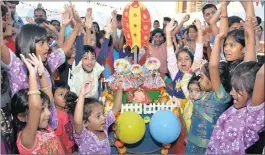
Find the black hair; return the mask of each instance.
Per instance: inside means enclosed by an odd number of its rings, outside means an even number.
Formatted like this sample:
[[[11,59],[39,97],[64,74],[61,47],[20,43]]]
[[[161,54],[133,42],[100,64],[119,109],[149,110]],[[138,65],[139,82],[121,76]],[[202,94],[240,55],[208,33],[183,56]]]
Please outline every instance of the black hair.
[[[207,5],[203,6],[202,10],[203,16],[204,14],[206,9],[213,8],[215,8],[217,11],[217,7],[213,4],[205,4]]]
[[[54,94],[57,89],[65,89],[70,90],[70,87],[69,86],[65,81],[61,80],[55,80],[54,83],[52,91],[53,93]]]
[[[170,22],[171,20],[171,18],[167,17],[162,18],[165,20],[163,21],[167,21]]]
[[[121,21],[122,19],[122,15],[118,14],[117,15],[116,19],[117,17],[117,21]]]
[[[58,25],[62,24],[57,20],[51,20],[50,23],[53,24],[51,23],[56,22],[60,24]]]
[[[230,27],[235,23],[241,23],[239,22],[244,20],[240,17],[236,16],[231,16],[229,17],[228,18],[228,26]]]
[[[159,23],[161,23],[157,20],[156,20],[152,23],[157,23],[155,22]]]
[[[190,56],[192,63],[190,64],[192,64],[194,60],[194,56],[193,55],[188,49],[184,48],[182,49],[176,54],[176,58],[178,59],[179,54],[182,53],[186,53]]]
[[[16,55],[20,58],[20,54],[22,54],[26,57],[28,57],[28,54],[33,53],[36,55],[36,43],[38,43],[40,41],[47,41],[47,34],[48,36],[46,29],[40,26],[33,24],[26,24],[21,28],[20,32],[16,37],[15,43],[16,47],[15,46],[16,51]]]
[[[13,118],[12,124],[13,126],[13,143],[11,144],[15,145],[12,147],[12,154],[19,154],[18,149],[16,144],[17,136],[18,138],[18,133],[25,127],[27,123],[26,122],[22,122],[17,118],[18,116],[18,114],[23,113],[25,117],[27,115],[28,115],[29,106],[28,103],[28,96],[27,94],[29,90],[27,89],[23,89],[19,91],[12,97],[11,102],[11,111]],[[41,94],[40,95],[42,102],[42,104],[47,103],[49,106],[50,104],[50,99],[46,93],[41,90],[40,89]]]
[[[197,33],[198,31],[197,27],[193,24],[191,25],[187,28],[187,31],[188,35],[191,28],[195,30]]]
[[[188,84],[188,89],[189,91],[189,86],[192,84],[197,84],[200,90],[201,90],[200,84],[199,79],[200,81],[200,76],[193,75]]]
[[[9,2],[9,3],[18,5],[19,3],[19,1],[4,1],[4,3]]]
[[[256,16],[257,21],[258,25],[260,25],[262,21],[262,19],[258,16]]]
[[[83,45],[84,51],[83,55],[86,53],[91,53],[91,54],[96,56],[96,53],[93,47],[89,45],[84,45],[84,47]]]
[[[263,28],[260,24],[259,28],[260,27],[262,33],[265,33],[263,32]]]
[[[43,18],[38,18],[34,20],[36,21],[35,22],[37,25],[41,25],[43,23],[49,24],[50,22]]]
[[[78,97],[76,93],[69,91],[68,91],[65,96],[65,98],[64,96],[66,102],[67,112],[73,115],[74,115],[74,113],[77,102]]]
[[[236,42],[240,44],[244,47],[245,47],[245,37],[244,30],[242,29],[236,29],[234,30],[233,30],[229,32],[228,33],[224,40],[223,48],[225,47],[226,41],[229,37],[232,37]]]
[[[251,97],[253,93],[256,76],[256,74],[262,65],[262,64],[259,63],[254,61],[249,61],[251,62],[245,62],[241,64],[238,65],[235,69],[232,74],[231,83],[232,87],[236,90],[235,91],[239,93],[241,91],[246,91],[249,96]]]
[[[36,8],[34,11],[34,15],[36,11],[43,11],[45,15],[45,17],[47,17],[46,14],[46,10],[42,8]]]
[[[93,110],[93,106],[96,104],[101,104],[103,108],[103,103],[98,100],[99,99],[91,98],[85,98],[83,112],[83,121],[86,123],[88,120],[88,118],[91,114]]]
[[[1,80],[3,80],[1,84],[1,94],[7,93],[6,92],[8,89],[9,86],[10,88],[9,84],[7,72],[3,70],[2,66],[1,69],[1,75],[3,79]]]
[[[165,38],[165,35],[163,30],[159,28],[155,29],[152,31],[152,38],[154,36],[158,33],[160,33],[162,36],[163,37]]]
[[[99,32],[100,30],[100,28],[98,23],[97,22],[93,22],[93,26],[95,24],[98,29]]]
[[[100,40],[102,37],[103,39],[106,32],[103,30],[100,31],[100,32],[96,34],[96,46],[99,48],[101,48]],[[111,47],[113,43],[113,40],[111,34],[110,37],[108,46]]]
[[[2,5],[1,4],[1,8],[2,18],[5,17],[8,11],[8,8],[6,6]],[[1,20],[2,20],[2,19],[1,18]]]
[[[230,92],[231,91],[230,76],[228,66],[229,65],[225,62],[221,61],[219,64],[219,74],[221,83],[226,91],[226,92]],[[209,67],[209,63],[207,63],[203,65],[204,69],[203,71],[205,71],[204,73],[209,80],[212,81],[210,77]]]

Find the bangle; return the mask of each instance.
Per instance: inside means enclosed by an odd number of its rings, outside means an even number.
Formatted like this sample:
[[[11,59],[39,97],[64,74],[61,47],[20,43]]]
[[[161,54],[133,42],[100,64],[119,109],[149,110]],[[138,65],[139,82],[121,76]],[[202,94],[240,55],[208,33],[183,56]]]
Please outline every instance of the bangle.
[[[228,16],[224,16],[222,15],[219,17],[224,18],[228,18]]]
[[[40,95],[42,93],[38,90],[34,90],[36,91],[28,91],[27,95]]]
[[[51,85],[47,85],[49,86],[41,87],[41,90],[45,90],[51,87]]]

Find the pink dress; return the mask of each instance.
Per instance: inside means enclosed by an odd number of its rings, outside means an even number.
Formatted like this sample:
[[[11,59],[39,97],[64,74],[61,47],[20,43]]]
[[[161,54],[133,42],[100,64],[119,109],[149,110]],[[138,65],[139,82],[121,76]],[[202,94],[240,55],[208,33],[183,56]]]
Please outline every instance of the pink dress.
[[[246,105],[248,106],[238,110],[232,106],[221,115],[218,120],[213,132],[207,149],[206,154],[245,154],[245,150],[259,139],[258,133],[264,126],[264,102],[258,106],[251,106],[251,98]]]

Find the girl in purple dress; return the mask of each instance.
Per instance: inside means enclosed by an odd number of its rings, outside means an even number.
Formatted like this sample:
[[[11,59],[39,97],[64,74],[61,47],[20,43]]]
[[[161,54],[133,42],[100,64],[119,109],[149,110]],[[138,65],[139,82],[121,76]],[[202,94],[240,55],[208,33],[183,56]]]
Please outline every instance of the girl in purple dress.
[[[29,54],[35,54],[36,56],[40,56],[45,66],[45,70],[44,74],[49,78],[49,84],[41,89],[46,89],[50,88],[52,84],[52,80],[51,75],[55,70],[65,62],[65,55],[71,55],[70,50],[81,27],[81,20],[76,12],[74,14],[74,18],[77,23],[73,31],[70,36],[65,42],[62,47],[53,52],[49,53],[49,48],[47,40],[48,35],[46,30],[42,27],[36,25],[30,24],[24,25],[21,29],[19,33],[16,38],[16,52],[15,50],[16,55],[9,49],[4,45],[2,46],[1,53],[1,65],[6,72],[8,73],[9,81],[13,97],[20,89],[25,89],[29,87],[28,76],[29,74],[25,65],[20,58],[20,54],[24,55],[27,58],[29,58]],[[58,123],[56,111],[54,104],[50,104],[50,109],[51,113],[50,122],[49,122],[53,129],[57,128]],[[68,26],[70,19],[64,18],[63,22],[62,27]],[[36,77],[39,84],[40,75]],[[53,101],[50,102],[53,103]]]
[[[83,84],[78,100],[76,104],[74,115],[74,137],[75,141],[78,146],[78,154],[110,154],[111,152],[108,135],[108,129],[115,120],[115,115],[119,112],[121,108],[122,96],[123,92],[122,84],[120,81],[118,84],[118,90],[114,105],[111,110],[104,114],[104,107],[102,103],[96,99],[92,98],[85,98],[86,94],[90,93],[94,86],[94,79],[90,79]]]
[[[215,128],[212,134],[210,142],[206,154],[245,154],[245,150],[259,139],[258,133],[264,126],[264,65],[260,67],[262,65],[255,62],[246,62],[237,66],[232,76],[231,83],[233,88],[230,94],[233,96],[234,105],[232,106],[221,115],[218,120]]]

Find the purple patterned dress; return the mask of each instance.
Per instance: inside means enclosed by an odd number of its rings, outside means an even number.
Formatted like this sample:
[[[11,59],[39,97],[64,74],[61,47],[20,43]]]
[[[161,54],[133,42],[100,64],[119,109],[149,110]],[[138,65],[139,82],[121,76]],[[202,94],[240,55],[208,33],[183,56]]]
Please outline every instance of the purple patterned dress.
[[[215,128],[212,134],[210,142],[207,149],[206,154],[245,154],[245,150],[259,139],[258,131],[264,127],[264,102],[258,106],[251,106],[251,98],[246,105],[248,106],[238,110],[232,106],[221,115],[218,120]]]
[[[100,141],[96,135],[84,127],[83,128],[81,135],[79,135],[74,132],[74,135],[75,141],[78,146],[79,150],[78,154],[110,154],[111,152],[108,135],[108,129],[113,122],[115,121],[115,117],[112,111],[113,110],[111,110],[106,113],[106,125],[104,131],[106,135],[106,139]]]
[[[12,92],[12,96],[20,90],[24,89],[29,88],[28,76],[27,69],[23,62],[10,50],[9,49],[10,57],[10,64],[4,64],[1,60],[1,65],[8,74],[10,86]],[[49,54],[47,58],[47,63],[51,71],[52,72],[53,72],[61,65],[65,62],[65,55],[62,49],[58,49],[58,50]],[[58,125],[58,122],[56,110],[54,103],[52,100],[52,104],[50,106],[51,116],[49,122],[49,123],[53,129],[56,129]],[[45,69],[45,74],[50,78],[49,83],[51,86],[51,76],[47,70],[48,69]],[[37,75],[38,86],[40,87],[39,84],[39,78]]]

